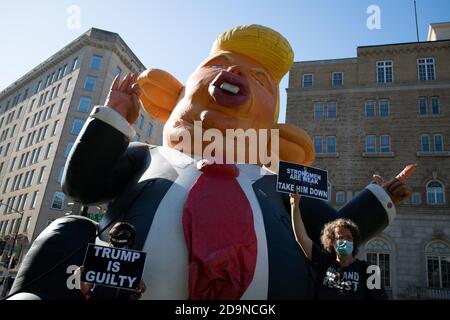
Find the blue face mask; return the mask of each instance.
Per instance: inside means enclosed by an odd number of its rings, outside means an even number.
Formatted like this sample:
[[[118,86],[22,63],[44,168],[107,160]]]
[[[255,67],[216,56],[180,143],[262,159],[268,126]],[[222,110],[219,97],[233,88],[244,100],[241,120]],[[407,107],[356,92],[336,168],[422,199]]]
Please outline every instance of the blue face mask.
[[[343,258],[347,257],[351,255],[353,251],[353,243],[349,241],[345,240],[338,240],[335,245],[335,249],[337,254],[341,257]]]

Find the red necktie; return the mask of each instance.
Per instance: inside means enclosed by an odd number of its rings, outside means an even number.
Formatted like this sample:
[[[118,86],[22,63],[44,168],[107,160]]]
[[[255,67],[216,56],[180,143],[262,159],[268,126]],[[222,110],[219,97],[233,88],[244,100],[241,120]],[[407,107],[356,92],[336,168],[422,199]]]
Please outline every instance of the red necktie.
[[[212,299],[217,300],[239,299],[252,281],[256,264],[257,248],[257,241],[254,227],[252,210],[249,201],[236,179],[239,175],[239,169],[234,165],[210,164],[204,160],[199,163],[199,169],[202,173],[193,185],[190,191],[183,210],[183,227],[189,253],[189,299],[196,300]]]

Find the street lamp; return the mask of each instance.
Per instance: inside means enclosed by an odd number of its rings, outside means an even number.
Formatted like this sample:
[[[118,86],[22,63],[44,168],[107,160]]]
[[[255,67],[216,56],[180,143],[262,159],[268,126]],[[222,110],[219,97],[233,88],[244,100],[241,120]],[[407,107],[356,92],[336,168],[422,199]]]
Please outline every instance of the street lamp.
[[[12,256],[14,252],[15,246],[19,232],[23,217],[24,213],[24,211],[19,211],[10,206],[3,203],[0,203],[0,207],[3,206],[7,208],[7,210],[13,211],[16,213],[20,214],[18,225],[18,226],[14,228],[17,230],[15,233],[13,241],[8,254],[7,256],[7,260],[5,264],[6,268],[6,276],[8,279],[7,286],[9,286],[9,270],[11,269],[12,261]],[[0,291],[0,295],[2,294]]]
[[[14,251],[15,247],[15,243],[16,243],[23,217],[24,213],[24,211],[19,211],[15,209],[11,206],[7,205],[3,203],[0,203],[0,206],[4,206],[5,207],[9,210],[19,214],[20,216],[19,220],[18,225],[15,229],[17,230],[15,233],[12,245],[11,246],[8,256],[8,264],[10,264],[12,255]]]

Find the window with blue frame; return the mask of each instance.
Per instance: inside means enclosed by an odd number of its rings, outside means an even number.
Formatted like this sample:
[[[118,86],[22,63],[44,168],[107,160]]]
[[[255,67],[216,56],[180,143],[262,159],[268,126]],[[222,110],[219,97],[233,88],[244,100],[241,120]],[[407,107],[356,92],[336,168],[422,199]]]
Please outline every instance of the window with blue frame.
[[[371,118],[376,116],[376,101],[372,100],[368,101],[366,101],[365,106],[366,119],[367,118]]]
[[[327,153],[336,153],[336,137],[334,136],[327,136]]]
[[[374,135],[370,135],[366,136],[366,152],[369,153],[375,153],[376,151],[376,136]]]
[[[342,86],[343,84],[343,73],[341,72],[333,72],[332,75],[332,86],[336,87],[337,86]]]
[[[80,119],[74,119],[74,120],[71,132],[74,135],[78,135],[83,127],[85,122],[84,120]]]
[[[427,98],[423,97],[420,97],[418,101],[419,105],[419,114],[422,115],[426,115],[427,113]]]
[[[315,153],[319,154],[323,153],[323,138],[318,136],[317,136],[313,138],[314,143]]]
[[[89,112],[90,111],[91,103],[91,99],[90,97],[82,96],[80,99],[79,105],[78,107],[78,111],[85,113]]]
[[[86,79],[85,83],[84,88],[86,91],[90,91],[91,92],[95,90],[96,82],[97,78],[93,76],[87,76]]]
[[[424,152],[430,152],[430,145],[429,136],[427,135],[422,135],[421,138],[421,151]]]
[[[379,103],[380,113],[380,117],[388,117],[390,113],[390,104],[389,100],[380,100]]]
[[[102,62],[102,56],[98,55],[93,55],[91,62],[91,69],[98,70],[102,69],[101,68]]]

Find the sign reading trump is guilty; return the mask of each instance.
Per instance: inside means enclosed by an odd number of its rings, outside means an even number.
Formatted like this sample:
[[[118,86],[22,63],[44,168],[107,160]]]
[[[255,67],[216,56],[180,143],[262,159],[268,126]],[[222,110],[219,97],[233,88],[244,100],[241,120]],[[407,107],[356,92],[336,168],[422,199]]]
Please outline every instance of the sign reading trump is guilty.
[[[288,162],[280,161],[279,166],[277,185],[277,191],[288,193],[298,193],[299,195],[316,198],[324,200],[328,200],[327,171],[315,168]]]
[[[141,280],[143,272],[146,256],[145,252],[89,244],[84,261],[84,271],[80,281],[101,285],[116,287],[124,289],[133,290],[137,287]]]

